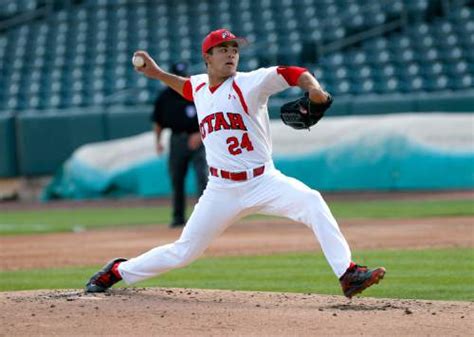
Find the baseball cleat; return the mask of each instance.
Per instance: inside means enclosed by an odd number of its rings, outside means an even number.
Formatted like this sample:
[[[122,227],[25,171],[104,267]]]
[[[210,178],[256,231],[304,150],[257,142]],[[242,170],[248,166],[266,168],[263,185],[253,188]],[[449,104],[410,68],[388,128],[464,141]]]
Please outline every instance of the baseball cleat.
[[[122,279],[116,269],[121,262],[128,261],[124,258],[115,258],[107,263],[103,268],[92,276],[89,281],[86,285],[85,290],[88,293],[95,293],[104,292]]]
[[[374,284],[378,284],[380,280],[384,278],[386,271],[384,267],[380,267],[375,269],[369,269],[365,266],[353,264],[351,265],[340,279],[340,283],[344,294],[347,298],[351,298],[355,295],[361,293],[361,292]]]

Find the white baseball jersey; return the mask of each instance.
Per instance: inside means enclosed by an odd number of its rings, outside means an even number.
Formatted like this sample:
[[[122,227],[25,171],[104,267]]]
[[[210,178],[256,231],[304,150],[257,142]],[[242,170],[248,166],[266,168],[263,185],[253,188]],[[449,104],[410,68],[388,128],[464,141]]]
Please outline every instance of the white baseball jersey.
[[[296,82],[302,68],[298,70],[281,67],[259,69],[248,73],[238,73],[215,88],[209,88],[208,74],[192,76],[183,89],[184,96],[189,99],[193,98],[197,111],[201,134],[206,150],[208,164],[211,168],[233,172],[254,171],[264,165],[265,170],[260,170],[260,174],[247,175],[240,181],[236,182],[221,175],[210,177],[207,187],[193,211],[179,239],[173,243],[157,247],[141,255],[119,265],[118,270],[124,281],[131,284],[189,264],[201,255],[211,242],[233,223],[248,214],[257,213],[283,216],[302,223],[309,227],[320,241],[323,252],[337,277],[342,276],[352,261],[349,247],[328,207],[320,194],[297,180],[286,176],[274,168],[271,157],[272,149],[267,104],[269,96],[285,89]]]
[[[276,66],[271,68],[263,68],[247,73],[238,72],[235,76],[229,78],[215,89],[209,87],[208,74],[192,76],[191,80],[193,98],[196,106],[202,139],[206,149],[207,159],[209,166],[229,171],[241,171],[253,168],[270,161],[272,154],[272,148],[270,128],[267,104],[269,96],[290,87],[282,75],[278,74]]]

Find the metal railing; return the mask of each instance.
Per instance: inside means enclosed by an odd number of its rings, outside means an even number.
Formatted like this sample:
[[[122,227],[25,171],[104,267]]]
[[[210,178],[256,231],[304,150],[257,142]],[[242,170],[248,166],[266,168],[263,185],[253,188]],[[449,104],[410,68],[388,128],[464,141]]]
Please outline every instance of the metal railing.
[[[104,97],[102,105],[111,105],[120,103],[124,103],[128,98],[139,93],[139,92],[143,89],[134,87],[135,88],[127,88],[114,92],[114,93]]]
[[[368,39],[379,36],[406,26],[408,23],[408,12],[404,5],[403,6],[396,19],[373,26],[363,31],[361,31],[326,44],[320,44],[316,45],[316,55],[319,57],[332,52],[346,48]],[[392,0],[384,0],[377,4],[373,4],[363,9],[359,14],[369,13],[375,6],[380,7],[391,4]],[[352,13],[346,13],[340,20],[343,21],[352,17]],[[326,26],[330,26],[329,21],[323,21]]]
[[[372,27],[367,30],[354,34],[333,42],[316,46],[317,50],[317,55],[322,56],[328,53],[343,49],[360,42],[374,37],[379,36],[406,26],[408,24],[407,13],[404,11],[399,19],[395,20]]]
[[[30,10],[21,12],[13,16],[3,20],[0,20],[0,32],[14,27],[18,25],[26,23],[48,15],[53,9],[53,5],[52,1],[45,1],[41,6],[35,9]]]

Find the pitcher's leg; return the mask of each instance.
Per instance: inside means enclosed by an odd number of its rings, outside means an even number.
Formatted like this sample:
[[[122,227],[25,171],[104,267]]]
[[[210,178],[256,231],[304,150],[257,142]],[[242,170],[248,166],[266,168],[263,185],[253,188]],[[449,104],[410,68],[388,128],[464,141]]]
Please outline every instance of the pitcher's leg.
[[[128,284],[134,283],[163,273],[176,268],[182,267],[190,263],[199,257],[214,239],[220,234],[234,221],[239,217],[240,210],[234,201],[236,197],[233,191],[226,192],[220,191],[215,191],[209,184],[203,195],[199,200],[179,239],[173,243],[155,248],[135,258],[129,260],[120,264],[118,270],[124,281]]]
[[[310,188],[301,182],[293,178],[287,177],[280,173],[276,173],[271,176],[271,182],[266,185],[271,186],[272,190],[262,211],[263,213],[287,217],[295,221],[302,222],[312,229],[320,244],[327,260],[337,277],[342,276],[349,266],[351,262],[351,252],[347,242],[341,232],[338,225],[329,208],[319,192]]]

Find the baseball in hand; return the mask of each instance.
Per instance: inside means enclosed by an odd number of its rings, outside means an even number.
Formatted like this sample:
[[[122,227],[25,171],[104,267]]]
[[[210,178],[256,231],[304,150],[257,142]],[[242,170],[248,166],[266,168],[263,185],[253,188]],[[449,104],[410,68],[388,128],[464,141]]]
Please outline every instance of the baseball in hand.
[[[143,57],[139,56],[135,56],[132,58],[132,62],[135,67],[139,68],[144,66],[145,65],[145,61]]]

